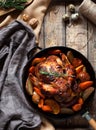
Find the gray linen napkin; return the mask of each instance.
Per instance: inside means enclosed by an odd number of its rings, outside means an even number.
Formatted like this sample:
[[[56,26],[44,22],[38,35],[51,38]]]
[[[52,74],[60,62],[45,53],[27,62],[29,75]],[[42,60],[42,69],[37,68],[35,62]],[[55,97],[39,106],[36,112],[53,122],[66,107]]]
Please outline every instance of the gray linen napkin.
[[[23,23],[23,22],[15,20],[6,27],[0,30],[0,130],[32,130],[36,128],[36,127],[40,125],[41,121],[40,117],[35,111],[29,104],[24,93],[24,90],[22,82],[22,78],[23,70],[28,61],[28,53],[32,51],[32,50],[35,46],[35,37],[32,29],[28,26]]]

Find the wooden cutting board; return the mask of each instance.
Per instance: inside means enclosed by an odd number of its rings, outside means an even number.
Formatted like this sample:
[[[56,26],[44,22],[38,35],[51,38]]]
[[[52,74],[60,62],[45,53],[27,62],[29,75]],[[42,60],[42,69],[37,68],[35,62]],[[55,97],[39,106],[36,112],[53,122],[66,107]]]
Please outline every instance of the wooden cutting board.
[[[14,8],[8,9],[1,9],[0,7],[0,16],[2,16],[11,12],[17,9]],[[27,0],[27,2],[23,5],[27,6],[32,3],[33,0]]]

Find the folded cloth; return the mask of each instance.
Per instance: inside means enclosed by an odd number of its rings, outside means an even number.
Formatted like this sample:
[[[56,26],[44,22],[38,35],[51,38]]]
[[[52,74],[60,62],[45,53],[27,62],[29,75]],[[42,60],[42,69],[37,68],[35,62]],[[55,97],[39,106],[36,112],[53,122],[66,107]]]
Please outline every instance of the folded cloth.
[[[22,76],[24,68],[28,61],[28,55],[32,50],[35,46],[35,36],[32,29],[28,26],[23,23],[23,22],[15,20],[6,27],[0,30],[0,130],[30,130],[34,129],[41,124],[41,119],[39,115],[36,112],[30,105],[28,102],[24,93],[24,90],[22,80]]]

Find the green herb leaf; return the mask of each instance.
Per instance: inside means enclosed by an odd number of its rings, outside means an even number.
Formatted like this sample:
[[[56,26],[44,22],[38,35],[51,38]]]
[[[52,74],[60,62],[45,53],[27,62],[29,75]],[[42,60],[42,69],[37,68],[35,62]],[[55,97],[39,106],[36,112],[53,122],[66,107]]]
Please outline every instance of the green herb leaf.
[[[15,8],[19,10],[23,10],[25,6],[24,3],[28,2],[26,1],[28,0],[0,0],[0,8],[4,8],[7,9],[11,8]]]

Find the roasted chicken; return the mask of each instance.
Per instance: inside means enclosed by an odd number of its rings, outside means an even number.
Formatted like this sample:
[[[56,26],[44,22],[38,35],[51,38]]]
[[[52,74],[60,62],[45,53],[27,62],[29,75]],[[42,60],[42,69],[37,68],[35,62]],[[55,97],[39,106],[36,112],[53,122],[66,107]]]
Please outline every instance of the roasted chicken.
[[[39,63],[35,66],[35,76],[39,82],[38,86],[43,94],[47,95],[49,97],[57,95],[61,97],[66,103],[67,99],[69,102],[69,97],[72,100],[73,95],[75,95],[74,91],[71,90],[72,86],[74,83],[76,75],[74,67],[70,64],[68,63],[64,64],[65,60],[63,63],[62,58],[61,56],[61,58],[55,55],[51,55],[46,58],[47,59]],[[34,80],[33,83],[34,85]],[[63,53],[62,55],[64,55]]]

